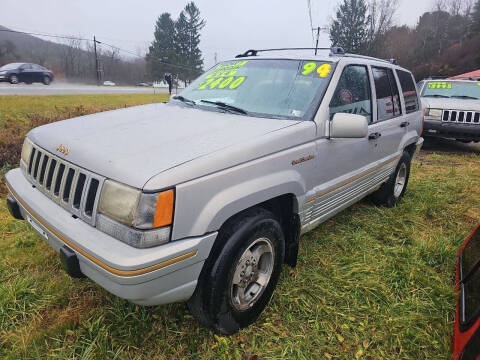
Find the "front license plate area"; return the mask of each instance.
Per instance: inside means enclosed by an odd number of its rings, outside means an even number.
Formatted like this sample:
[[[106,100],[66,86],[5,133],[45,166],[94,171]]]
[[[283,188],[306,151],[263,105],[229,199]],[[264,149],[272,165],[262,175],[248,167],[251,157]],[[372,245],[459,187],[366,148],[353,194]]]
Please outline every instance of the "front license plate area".
[[[37,224],[35,220],[34,220],[29,216],[27,214],[27,220],[30,225],[44,238],[47,240],[48,240],[48,234]]]

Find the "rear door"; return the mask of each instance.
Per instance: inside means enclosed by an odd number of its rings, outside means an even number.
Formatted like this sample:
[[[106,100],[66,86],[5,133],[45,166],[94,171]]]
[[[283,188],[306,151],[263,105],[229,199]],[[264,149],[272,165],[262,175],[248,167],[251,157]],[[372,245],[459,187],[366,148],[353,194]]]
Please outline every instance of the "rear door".
[[[400,84],[401,92],[403,98],[403,102],[405,106],[405,117],[404,123],[406,131],[418,131],[420,126],[421,120],[421,112],[420,101],[417,93],[417,89],[413,75],[409,72],[403,70],[397,69],[395,71]]]
[[[398,83],[392,68],[372,67],[372,71],[374,82],[374,86],[376,97],[376,101],[377,115],[373,123],[369,128],[369,137],[370,141],[374,142],[378,153],[378,157],[386,161],[398,157],[400,150],[400,146],[402,139],[406,132],[406,121],[403,113]]]
[[[35,82],[42,82],[43,80],[43,78],[44,68],[38,65],[34,64],[32,64],[32,81]]]

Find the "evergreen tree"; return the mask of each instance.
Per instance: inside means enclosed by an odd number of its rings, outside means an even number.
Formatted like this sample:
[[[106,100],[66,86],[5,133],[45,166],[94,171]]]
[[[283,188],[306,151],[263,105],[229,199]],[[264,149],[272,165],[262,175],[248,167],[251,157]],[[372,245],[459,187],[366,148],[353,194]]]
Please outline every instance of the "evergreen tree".
[[[153,42],[146,57],[149,72],[155,80],[162,80],[165,73],[173,73],[177,72],[178,68],[169,64],[175,64],[177,60],[177,55],[175,43],[175,23],[172,19],[170,13],[162,13],[159,17],[156,23]]]
[[[337,11],[336,16],[330,28],[330,36],[333,46],[341,46],[348,52],[357,53],[361,53],[365,50],[366,42],[367,44],[369,18],[367,15],[367,5],[365,0],[344,0]]]
[[[205,26],[205,22],[200,16],[200,11],[193,1],[186,5],[184,9],[181,13],[176,23],[176,48],[182,65],[186,67],[180,71],[180,76],[182,80],[189,82],[199,76],[203,71],[203,61],[201,51],[199,48],[200,40],[200,30]]]
[[[149,72],[154,78],[158,80],[163,78],[164,73],[178,74],[181,81],[189,82],[199,76],[203,71],[203,60],[201,52],[199,48],[200,38],[200,30],[204,27],[205,22],[200,16],[200,11],[193,1],[186,5],[176,21],[173,21],[169,13],[164,13],[157,19],[153,41],[146,58]]]

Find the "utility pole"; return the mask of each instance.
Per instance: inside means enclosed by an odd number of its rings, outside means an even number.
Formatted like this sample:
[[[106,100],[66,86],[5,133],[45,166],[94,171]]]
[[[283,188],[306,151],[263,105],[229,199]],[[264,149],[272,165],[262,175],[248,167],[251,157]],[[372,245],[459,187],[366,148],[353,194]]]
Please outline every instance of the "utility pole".
[[[219,63],[218,62],[217,56],[217,52],[215,52],[214,59],[215,64]]]
[[[94,37],[94,44],[95,62],[95,69],[97,84],[97,86],[100,86],[100,75],[99,62],[97,52],[97,45],[96,47],[97,41],[95,35]],[[100,43],[99,41],[98,43]]]

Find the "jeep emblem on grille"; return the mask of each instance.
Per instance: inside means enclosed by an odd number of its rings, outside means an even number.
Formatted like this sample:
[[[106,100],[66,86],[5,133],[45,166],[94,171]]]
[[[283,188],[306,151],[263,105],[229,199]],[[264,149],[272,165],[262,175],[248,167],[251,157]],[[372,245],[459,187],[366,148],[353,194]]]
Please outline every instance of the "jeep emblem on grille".
[[[70,150],[67,146],[60,144],[56,147],[56,150],[64,154],[65,155],[69,155],[67,154],[71,151]]]

